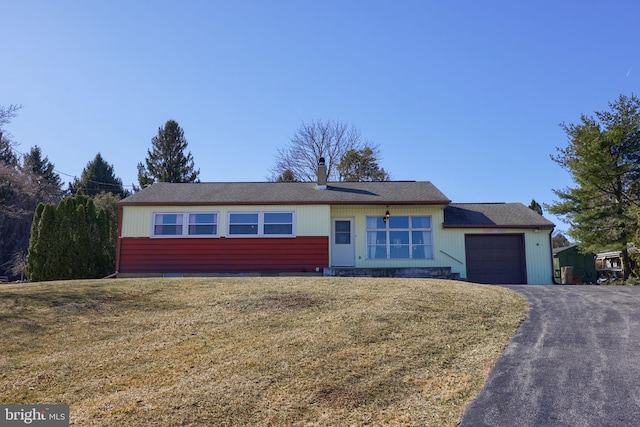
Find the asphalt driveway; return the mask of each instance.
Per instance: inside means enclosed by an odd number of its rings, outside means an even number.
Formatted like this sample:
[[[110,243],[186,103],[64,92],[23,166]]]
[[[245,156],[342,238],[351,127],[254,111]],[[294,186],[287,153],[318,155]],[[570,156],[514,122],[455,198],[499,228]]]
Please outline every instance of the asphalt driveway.
[[[496,365],[479,397],[469,406],[460,424],[465,427],[494,426],[524,427],[531,426],[640,426],[640,287],[578,286],[522,286],[506,286],[518,292],[527,298],[530,304],[529,317],[521,326]]]

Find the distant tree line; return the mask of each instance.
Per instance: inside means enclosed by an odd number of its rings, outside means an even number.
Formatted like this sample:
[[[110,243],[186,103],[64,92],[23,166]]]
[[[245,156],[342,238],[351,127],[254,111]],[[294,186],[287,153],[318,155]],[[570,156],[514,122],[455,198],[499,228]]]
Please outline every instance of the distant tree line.
[[[22,278],[26,261],[31,221],[36,207],[40,202],[57,203],[63,196],[60,177],[54,172],[54,167],[38,146],[33,147],[27,154],[20,154],[16,149],[16,144],[5,128],[17,114],[22,107],[18,105],[11,105],[7,107],[0,106],[0,275],[6,275],[13,279]]]
[[[70,182],[66,191],[61,190],[59,175],[54,173],[52,179],[56,185],[58,197],[49,199],[37,198],[40,202],[34,210],[30,205],[30,231],[20,233],[28,238],[28,250],[23,250],[21,269],[30,281],[94,278],[104,277],[115,272],[117,232],[117,202],[131,193],[123,187],[121,178],[116,177],[113,167],[99,153],[85,167],[79,177]],[[152,147],[144,164],[138,164],[139,183],[142,188],[155,182],[195,182],[200,171],[195,169],[191,153],[185,153],[187,142],[183,131],[175,121],[169,119],[164,127],[159,128],[158,135],[152,138]],[[47,162],[45,166],[29,168],[51,173],[55,167]],[[37,151],[33,159],[40,159],[41,153]],[[38,163],[25,158],[25,164]],[[140,190],[135,185],[134,191]],[[48,176],[43,172],[39,175]]]
[[[18,145],[5,128],[17,114],[22,107],[18,105],[11,105],[7,107],[0,106],[0,275],[8,276],[12,280],[24,279],[29,259],[29,248],[34,216],[37,210],[49,206],[56,209],[62,201],[77,195],[93,196],[95,204],[109,214],[103,214],[103,219],[108,218],[110,222],[109,229],[111,233],[110,241],[113,246],[111,250],[115,255],[115,236],[117,224],[116,202],[129,193],[123,187],[121,180],[116,177],[111,166],[98,153],[95,159],[87,164],[80,177],[73,180],[65,191],[62,187],[62,181],[53,164],[37,145],[33,147],[24,155],[17,150]],[[62,247],[68,240],[62,239],[49,241],[50,246],[63,252]],[[109,268],[112,272],[115,265],[115,256]],[[51,263],[58,263],[57,259],[51,258]],[[84,260],[73,259],[81,265]],[[57,277],[49,276],[51,280]]]

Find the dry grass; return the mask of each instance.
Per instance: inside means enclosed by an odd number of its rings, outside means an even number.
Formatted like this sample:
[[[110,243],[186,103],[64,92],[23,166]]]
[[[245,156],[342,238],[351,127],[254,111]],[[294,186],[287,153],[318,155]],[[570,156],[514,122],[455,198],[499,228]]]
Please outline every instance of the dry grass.
[[[70,403],[72,425],[154,425],[279,426],[374,425],[397,426],[426,425],[456,425],[467,403],[477,395],[489,372],[507,342],[526,315],[526,301],[507,289],[448,281],[414,279],[279,278],[219,278],[213,279],[162,279],[58,282],[0,286],[0,403]]]

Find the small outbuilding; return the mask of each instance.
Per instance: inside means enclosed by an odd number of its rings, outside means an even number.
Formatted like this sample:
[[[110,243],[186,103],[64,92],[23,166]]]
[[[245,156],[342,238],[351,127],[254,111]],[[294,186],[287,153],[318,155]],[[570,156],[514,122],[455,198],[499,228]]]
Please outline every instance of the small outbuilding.
[[[571,245],[572,246],[561,247],[553,249],[554,267],[554,277],[557,283],[562,283],[562,267],[571,267],[573,271],[571,283],[578,284],[595,284],[597,280],[596,267],[596,255],[592,253],[588,253],[584,254],[579,252],[577,246]]]

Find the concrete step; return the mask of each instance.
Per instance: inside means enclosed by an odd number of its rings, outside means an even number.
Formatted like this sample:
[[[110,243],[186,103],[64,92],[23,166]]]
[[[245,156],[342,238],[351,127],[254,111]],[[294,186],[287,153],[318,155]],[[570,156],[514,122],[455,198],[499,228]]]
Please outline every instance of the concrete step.
[[[405,268],[362,268],[340,267],[325,268],[323,272],[324,276],[343,277],[379,277],[402,278],[427,278],[450,279],[459,279],[459,273],[451,273],[451,267],[427,267]]]

